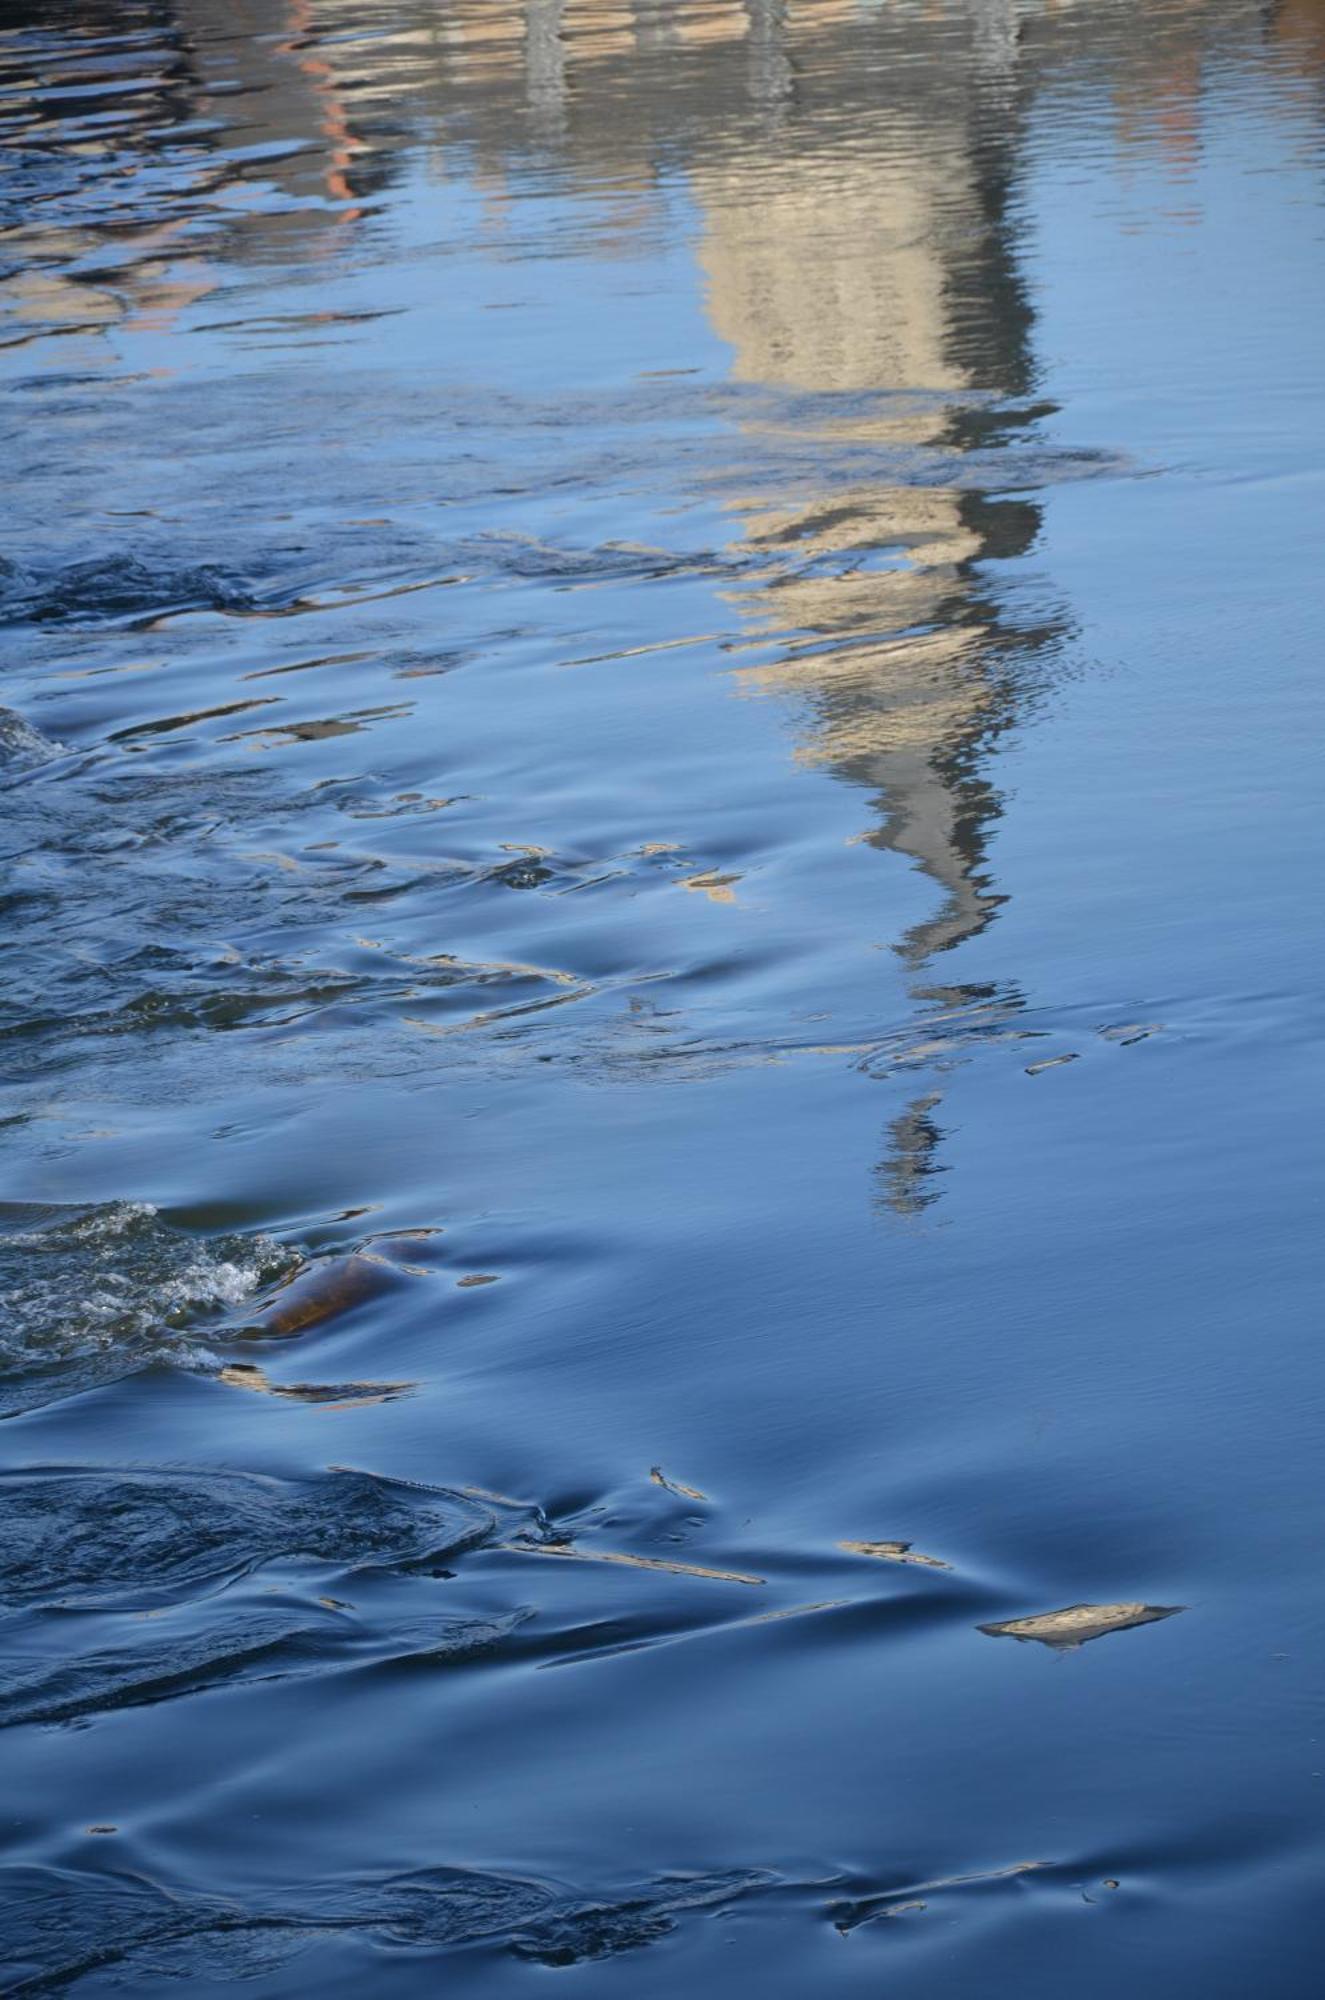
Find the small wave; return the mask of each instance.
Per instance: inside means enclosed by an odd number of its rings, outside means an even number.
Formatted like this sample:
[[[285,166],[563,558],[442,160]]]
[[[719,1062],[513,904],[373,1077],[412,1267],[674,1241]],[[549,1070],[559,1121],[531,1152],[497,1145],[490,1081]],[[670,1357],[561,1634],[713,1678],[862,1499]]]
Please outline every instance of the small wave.
[[[681,551],[621,541],[611,541],[584,547],[557,545],[513,532],[494,532],[460,541],[454,552],[462,561],[518,579],[556,583],[606,582],[725,570],[738,566],[729,555],[709,549]]]
[[[159,1358],[180,1358],[191,1351],[189,1330],[209,1315],[232,1310],[261,1287],[290,1274],[300,1263],[297,1253],[267,1236],[230,1234],[202,1240],[168,1224],[150,1202],[121,1201],[76,1208],[14,1204],[0,1205],[0,1282],[8,1307],[0,1330],[0,1411],[32,1406],[35,1386],[2,1379],[38,1370],[48,1384],[51,1372],[79,1363],[95,1363],[90,1379],[100,1379]]]
[[[932,1942],[950,1951],[953,1923],[1000,1905],[1044,1915],[1105,1903],[1126,1887],[1116,1876],[1098,1876],[1099,1857],[1077,1863],[1027,1859],[920,1880],[862,1874],[809,1876],[759,1867],[677,1872],[591,1890],[550,1879],[442,1866],[395,1874],[355,1876],[261,1896],[244,1905],[197,1890],[166,1888],[145,1875],[15,1863],[0,1873],[0,1896],[13,1942],[14,1996],[57,1990],[101,1968],[210,1984],[269,1973],[318,1939],[365,1935],[389,1950],[428,1948],[431,1954],[483,1946],[547,1968],[569,1968],[649,1947],[669,1938],[685,1921],[738,1906],[759,1923],[786,1927],[829,1923],[840,1937],[905,1921],[930,1929]]]
[[[254,607],[251,591],[210,564],[179,568],[149,563],[126,553],[72,563],[45,575],[7,560],[0,569],[0,623],[113,623],[121,619],[200,610],[237,611]]]
[[[484,1659],[532,1613],[521,1609],[500,1617],[452,1617],[416,1631],[388,1628],[368,1638],[357,1622],[322,1608],[316,1621],[310,1613],[249,1612],[229,1615],[202,1630],[163,1633],[154,1619],[145,1631],[140,1620],[132,1617],[133,1643],[73,1653],[66,1620],[61,1622],[58,1648],[35,1657],[0,1659],[0,1728],[70,1723],[125,1707],[150,1706],[242,1681],[300,1678],[378,1662],[433,1671]]]
[[[47,762],[63,753],[64,746],[35,728],[17,712],[0,706],[0,772],[15,768],[21,769]]]
[[[69,1722],[113,1708],[149,1704],[239,1675],[247,1669],[276,1662],[283,1651],[305,1636],[304,1625],[269,1614],[231,1623],[218,1632],[157,1643],[149,1649],[128,1649],[89,1654],[81,1658],[56,1657],[0,1663],[0,1727]]]
[[[444,1867],[320,1886],[294,1911],[275,1904],[247,1911],[211,1896],[181,1897],[142,1878],[15,1865],[0,1886],[13,1923],[14,1964],[22,1969],[10,1994],[29,1994],[64,1986],[97,1968],[133,1966],[140,1973],[189,1980],[244,1977],[271,1970],[319,1934],[366,1932],[393,1946],[457,1948],[485,1943],[544,1967],[567,1967],[650,1945],[671,1934],[686,1915],[722,1907],[775,1884],[777,1877],[758,1869],[658,1878],[606,1896],[585,1895],[559,1884]]]
[[[122,1470],[92,1466],[56,1467],[0,1474],[7,1527],[0,1553],[0,1604],[44,1603],[118,1605],[163,1601],[245,1575],[269,1562],[297,1557],[352,1568],[393,1568],[443,1560],[484,1542],[497,1527],[498,1513],[468,1496],[342,1469],[297,1481],[229,1471],[161,1468]]]

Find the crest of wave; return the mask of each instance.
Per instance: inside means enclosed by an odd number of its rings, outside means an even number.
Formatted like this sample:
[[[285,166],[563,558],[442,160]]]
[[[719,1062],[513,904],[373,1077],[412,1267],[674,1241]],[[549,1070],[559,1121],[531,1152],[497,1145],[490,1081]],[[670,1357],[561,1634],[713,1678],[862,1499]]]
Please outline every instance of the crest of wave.
[[[158,1353],[178,1360],[190,1344],[189,1330],[212,1314],[231,1309],[258,1289],[297,1266],[298,1255],[268,1236],[235,1234],[199,1238],[164,1221],[152,1203],[119,1201],[78,1207],[23,1205],[0,1206],[0,1287],[8,1306],[0,1327],[0,1371],[20,1370],[112,1352],[145,1360]]]

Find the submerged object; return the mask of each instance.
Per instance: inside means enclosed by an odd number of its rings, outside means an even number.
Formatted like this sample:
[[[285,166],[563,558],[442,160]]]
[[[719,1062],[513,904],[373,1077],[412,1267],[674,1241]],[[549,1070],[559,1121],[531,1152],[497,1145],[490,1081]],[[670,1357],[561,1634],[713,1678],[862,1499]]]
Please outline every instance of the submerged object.
[[[382,1260],[358,1253],[306,1267],[294,1275],[274,1296],[268,1305],[246,1322],[241,1331],[252,1338],[283,1339],[299,1335],[329,1319],[340,1315],[400,1282],[398,1273]]]
[[[1022,1641],[1035,1640],[1057,1650],[1070,1650],[1106,1634],[1165,1619],[1185,1610],[1186,1606],[1153,1606],[1138,1602],[1119,1602],[1105,1605],[1080,1604],[1042,1614],[978,1626],[980,1631],[991,1636],[1007,1636]]]

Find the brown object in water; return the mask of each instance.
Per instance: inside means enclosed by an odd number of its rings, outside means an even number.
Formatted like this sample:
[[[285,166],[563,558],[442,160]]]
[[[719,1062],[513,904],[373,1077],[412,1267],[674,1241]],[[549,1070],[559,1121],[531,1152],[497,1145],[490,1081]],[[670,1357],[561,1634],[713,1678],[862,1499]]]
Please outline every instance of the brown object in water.
[[[839,1542],[838,1547],[845,1552],[877,1559],[944,1570],[950,1569],[951,1565],[941,1559],[915,1552],[909,1541],[885,1540],[878,1541],[844,1540]]]
[[[242,1331],[253,1338],[282,1339],[301,1334],[326,1320],[339,1315],[399,1283],[399,1277],[385,1262],[358,1253],[303,1268]]]
[[[1121,1602],[1105,1605],[1080,1604],[1056,1611],[977,1627],[989,1636],[1008,1636],[1022,1641],[1035,1640],[1057,1650],[1074,1649],[1089,1641],[1113,1632],[1165,1619],[1188,1608],[1184,1606],[1152,1606],[1137,1602]]]

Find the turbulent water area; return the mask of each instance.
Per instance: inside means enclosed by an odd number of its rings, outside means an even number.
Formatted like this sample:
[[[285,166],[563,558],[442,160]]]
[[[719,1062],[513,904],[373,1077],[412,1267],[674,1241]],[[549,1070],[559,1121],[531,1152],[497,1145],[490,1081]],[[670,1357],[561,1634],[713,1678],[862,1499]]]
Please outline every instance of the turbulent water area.
[[[1305,2000],[1319,1990],[1325,1826],[1319,1313],[1322,504],[1325,475],[1325,4],[1317,0],[16,0],[0,13],[0,399],[7,481],[0,558],[0,1992],[677,2000],[1049,2000]]]

